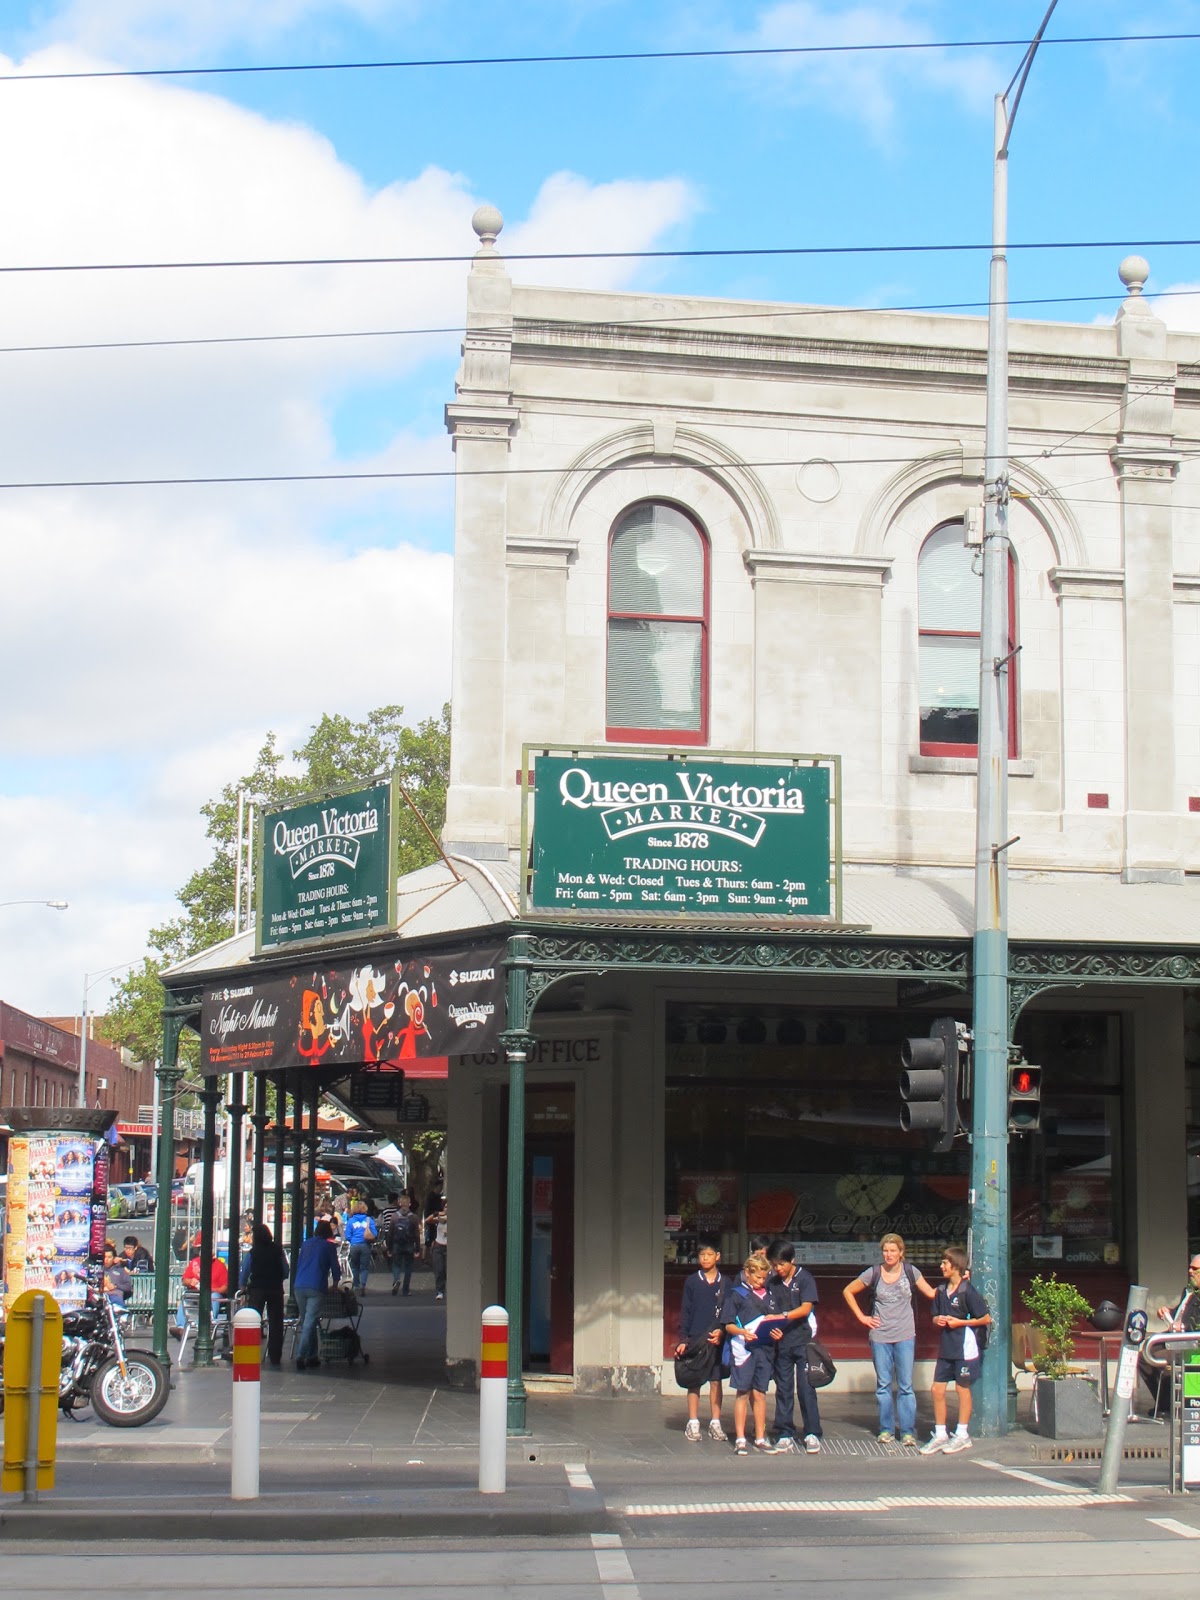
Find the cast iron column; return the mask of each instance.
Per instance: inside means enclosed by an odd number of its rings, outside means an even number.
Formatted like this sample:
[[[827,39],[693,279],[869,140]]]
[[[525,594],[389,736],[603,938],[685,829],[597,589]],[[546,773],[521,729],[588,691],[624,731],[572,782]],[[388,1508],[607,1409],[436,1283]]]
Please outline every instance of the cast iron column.
[[[298,1303],[295,1299],[294,1284],[298,1260],[304,1237],[304,1193],[301,1167],[302,1131],[302,1111],[299,1091],[300,1073],[295,1069],[290,1075],[292,1090],[291,1136],[290,1143],[292,1164],[290,1250],[291,1273],[289,1279],[289,1317],[298,1315]]]
[[[311,1235],[315,1224],[315,1204],[317,1159],[319,1151],[319,1115],[320,1085],[315,1076],[310,1087],[309,1125],[307,1142],[308,1164],[305,1212],[306,1235]]]
[[[228,1257],[229,1291],[231,1295],[236,1292],[239,1283],[241,1240],[241,1219],[244,1197],[243,1152],[243,1121],[247,1106],[245,1099],[245,1074],[239,1073],[229,1075],[230,1097],[227,1108],[230,1120],[228,1135],[230,1140],[227,1205],[228,1223]]]
[[[203,1136],[199,1302],[193,1366],[199,1368],[211,1366],[213,1349],[211,1303],[214,1242],[214,1193],[217,1111],[221,1093],[218,1079],[210,1079],[200,1094],[204,1111],[204,1132]]]
[[[525,1068],[533,1037],[526,1027],[528,988],[527,940],[521,935],[510,940],[506,982],[506,1009],[509,1028],[500,1035],[509,1073],[508,1142],[505,1280],[505,1305],[509,1315],[509,1358],[507,1430],[510,1435],[527,1435],[527,1393],[523,1382],[525,1289],[524,1284],[525,1230],[524,1203],[525,1158]]]
[[[251,1120],[255,1133],[252,1206],[255,1224],[260,1226],[264,1221],[265,1131],[268,1122],[267,1105],[268,1080],[266,1073],[258,1072],[253,1075],[255,1090],[255,1108]]]
[[[183,1017],[167,1007],[164,1011],[162,1056],[156,1074],[160,1087],[157,1183],[159,1191],[159,1200],[155,1215],[155,1275],[152,1338],[153,1353],[162,1361],[169,1363],[168,1339],[171,1251],[172,1197],[171,1185],[174,1177],[175,1103],[183,1073],[178,1064],[178,1044],[183,1025]]]

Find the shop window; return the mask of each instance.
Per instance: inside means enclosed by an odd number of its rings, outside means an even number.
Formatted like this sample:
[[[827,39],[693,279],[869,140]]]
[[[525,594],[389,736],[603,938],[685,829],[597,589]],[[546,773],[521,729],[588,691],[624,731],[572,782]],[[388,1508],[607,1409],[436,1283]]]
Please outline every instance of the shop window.
[[[978,749],[980,638],[982,587],[979,551],[965,545],[961,521],[938,528],[924,541],[918,560],[918,662],[921,754],[977,757]],[[1017,756],[1018,683],[1015,658],[1010,665],[1008,751],[1010,759]],[[1009,651],[1016,645],[1016,601],[1015,566],[1010,549],[1008,568]]]
[[[709,589],[709,548],[706,538],[692,519],[672,505],[647,501],[626,512],[613,528],[609,547],[608,584],[606,722],[608,739],[674,744],[703,744],[707,736]]]

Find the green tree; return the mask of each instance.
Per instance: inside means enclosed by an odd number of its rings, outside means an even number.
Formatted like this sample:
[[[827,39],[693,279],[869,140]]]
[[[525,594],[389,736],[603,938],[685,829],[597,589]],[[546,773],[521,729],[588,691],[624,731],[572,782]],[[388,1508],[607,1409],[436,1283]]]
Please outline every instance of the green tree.
[[[436,840],[444,820],[449,768],[450,707],[410,728],[398,704],[372,710],[362,722],[327,713],[311,728],[308,738],[286,758],[273,731],[268,733],[250,772],[225,784],[218,796],[201,807],[213,849],[209,861],[193,873],[177,893],[181,913],[148,933],[152,955],[128,975],[112,997],[106,1028],[112,1040],[146,1061],[158,1056],[161,1046],[162,970],[233,935],[239,789],[259,808],[371,778],[378,774],[396,772],[413,805],[400,807],[397,832],[396,872],[409,872],[438,859]]]

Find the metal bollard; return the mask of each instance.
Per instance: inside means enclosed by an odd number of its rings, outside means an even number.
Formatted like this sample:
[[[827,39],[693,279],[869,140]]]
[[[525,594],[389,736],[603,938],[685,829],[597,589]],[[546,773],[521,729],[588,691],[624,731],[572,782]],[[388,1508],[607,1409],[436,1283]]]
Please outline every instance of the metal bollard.
[[[504,1493],[506,1488],[508,1346],[509,1314],[503,1306],[493,1305],[484,1309],[482,1316],[480,1383],[479,1491],[485,1494]]]
[[[231,1465],[231,1499],[238,1500],[258,1498],[260,1465],[261,1319],[259,1312],[244,1308],[233,1317]]]
[[[1139,1353],[1146,1337],[1148,1291],[1146,1287],[1134,1284],[1130,1286],[1123,1329],[1123,1339],[1118,1365],[1114,1399],[1108,1421],[1097,1492],[1109,1495],[1115,1491],[1122,1459],[1123,1444],[1130,1408],[1136,1389]]]

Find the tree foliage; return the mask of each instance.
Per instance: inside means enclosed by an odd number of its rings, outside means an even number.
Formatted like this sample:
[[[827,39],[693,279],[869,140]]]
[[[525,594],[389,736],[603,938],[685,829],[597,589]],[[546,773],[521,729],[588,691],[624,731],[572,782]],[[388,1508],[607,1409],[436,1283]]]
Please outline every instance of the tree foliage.
[[[217,796],[201,808],[213,850],[208,862],[192,874],[177,893],[181,913],[148,933],[152,953],[118,988],[109,1007],[108,1036],[146,1061],[159,1056],[161,1042],[162,970],[233,935],[239,789],[259,809],[395,771],[413,805],[399,807],[395,869],[400,875],[438,859],[436,840],[444,821],[449,769],[450,707],[412,727],[405,724],[403,706],[389,705],[372,710],[362,721],[326,713],[313,725],[306,740],[287,757],[273,732],[268,732],[250,772],[227,782]],[[412,808],[424,818],[428,832]]]

